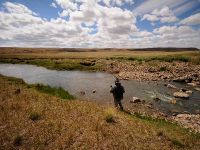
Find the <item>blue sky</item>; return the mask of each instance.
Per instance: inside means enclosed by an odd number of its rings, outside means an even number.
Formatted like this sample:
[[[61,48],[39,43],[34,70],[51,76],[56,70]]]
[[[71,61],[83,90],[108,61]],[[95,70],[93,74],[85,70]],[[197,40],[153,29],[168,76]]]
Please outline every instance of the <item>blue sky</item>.
[[[0,46],[36,47],[91,47],[100,48],[104,47],[129,48],[156,47],[195,47],[200,48],[200,0],[9,0],[0,0]]]

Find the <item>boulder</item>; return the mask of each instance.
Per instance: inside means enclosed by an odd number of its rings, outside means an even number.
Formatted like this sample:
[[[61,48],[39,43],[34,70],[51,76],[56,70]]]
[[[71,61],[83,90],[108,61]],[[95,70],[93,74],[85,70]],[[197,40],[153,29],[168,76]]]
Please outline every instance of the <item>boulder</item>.
[[[186,79],[187,81],[187,77],[186,76],[184,77],[179,77],[172,80],[175,82],[185,82]]]
[[[142,102],[142,100],[136,97],[133,97],[131,101],[130,99],[130,103],[138,103]]]
[[[92,92],[92,93],[96,93],[96,92],[95,88]]]
[[[184,93],[191,94],[194,92],[192,90],[188,90]]]
[[[189,94],[188,94],[184,92],[175,92],[173,95],[174,97],[179,98],[189,98]]]
[[[192,94],[194,92],[191,90],[189,90],[182,88],[181,87],[180,92],[183,92],[187,94]]]
[[[154,101],[160,101],[161,99],[157,97],[153,98]]]
[[[148,72],[153,73],[158,71],[154,68],[154,67],[150,67],[148,70]]]
[[[85,91],[80,91],[80,95],[85,95]]]
[[[80,62],[81,65],[86,66],[94,66],[96,64],[93,62]]]
[[[180,92],[184,92],[189,91],[187,89],[183,88],[182,89],[181,87]]]
[[[169,102],[172,104],[176,104],[177,103],[176,99],[171,99]]]
[[[178,88],[176,86],[171,84],[167,84],[168,89],[169,88],[176,89]]]
[[[187,83],[188,85],[196,87],[197,85],[197,83],[193,82],[191,83]]]
[[[153,105],[149,104],[147,104],[146,107],[150,109],[153,109]]]
[[[196,91],[200,91],[200,88],[195,88]]]
[[[176,78],[172,81],[179,82],[191,83],[193,81],[197,81],[195,82],[200,81],[200,79],[199,74],[194,73],[192,74],[181,77]]]

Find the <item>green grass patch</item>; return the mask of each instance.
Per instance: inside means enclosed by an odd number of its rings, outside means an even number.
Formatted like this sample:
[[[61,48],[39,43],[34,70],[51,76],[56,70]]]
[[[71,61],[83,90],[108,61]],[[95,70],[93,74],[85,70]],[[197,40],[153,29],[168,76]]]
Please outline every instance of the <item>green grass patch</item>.
[[[87,62],[87,63],[81,59],[53,59],[47,58],[49,59],[45,59],[39,58],[41,59],[35,58],[26,59],[20,58],[22,59],[17,58],[13,58],[9,59],[5,58],[0,58],[0,62],[3,63],[20,64],[29,64],[38,66],[42,66],[48,68],[48,69],[65,70],[79,70],[83,71],[85,70],[90,71],[94,71],[103,70],[103,65],[98,63],[92,62],[92,60]]]
[[[13,77],[5,77],[3,76],[5,78],[9,81],[15,84],[27,84],[21,79],[20,79]],[[3,75],[0,75],[1,76]]]
[[[179,140],[175,139],[171,139],[171,141],[173,145],[174,146],[178,148],[184,148],[186,146]]]
[[[49,94],[55,96],[59,97],[63,99],[67,99],[72,100],[70,99],[75,99],[75,97],[69,93],[69,92],[65,90],[61,87],[50,87],[49,85],[35,84],[29,84],[25,83],[22,79],[20,79],[13,77],[6,77],[0,74],[0,77],[2,77],[8,80],[11,84],[15,83],[13,84],[19,84],[17,85],[21,84],[24,85],[28,88],[33,88],[40,92]]]
[[[146,57],[148,56],[143,56],[127,57],[110,57],[111,60],[124,60],[137,61],[142,62],[140,61],[148,62],[156,60],[166,62],[180,61],[181,62],[189,62],[193,60],[192,58],[193,56],[177,55],[168,55],[164,56],[160,55],[162,56],[155,56],[151,57],[153,56]],[[195,61],[198,61],[197,57]],[[199,59],[200,57],[200,56],[198,57]]]
[[[70,100],[76,98],[72,95],[71,95],[66,91],[62,88],[60,87],[51,87],[47,85],[37,84],[33,84],[35,85],[31,85],[31,86],[40,92],[46,93],[51,95],[59,97],[63,99],[68,99]]]

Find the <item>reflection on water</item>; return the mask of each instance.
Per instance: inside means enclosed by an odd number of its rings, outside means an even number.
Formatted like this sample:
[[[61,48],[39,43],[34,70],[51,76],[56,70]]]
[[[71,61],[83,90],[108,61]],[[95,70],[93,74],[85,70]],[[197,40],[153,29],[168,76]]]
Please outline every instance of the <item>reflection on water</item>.
[[[10,64],[0,64],[0,74],[7,76],[18,77],[16,78],[21,78],[26,82],[30,84],[38,83],[47,84],[51,86],[62,87],[77,97],[83,99],[95,100],[100,103],[108,104],[112,103],[112,96],[109,91],[110,91],[110,85],[113,85],[115,79],[113,75],[107,73],[95,72],[71,71],[63,71],[49,70],[43,67],[39,67],[32,65]],[[194,91],[191,97],[187,100],[181,100],[177,101],[177,104],[170,104],[169,101],[173,98],[172,94],[175,91],[164,86],[162,82],[141,82],[133,80],[122,80],[122,84],[124,87],[126,92],[124,98],[124,103],[129,103],[129,101],[133,96],[138,97],[147,101],[153,101],[153,97],[159,97],[162,101],[156,102],[156,106],[160,109],[167,112],[172,110],[176,110],[181,112],[185,111],[193,113],[200,108],[200,92],[193,90],[192,87],[186,87],[186,85],[174,83],[177,87],[185,87]],[[81,91],[85,91],[85,95],[80,95]],[[96,90],[95,94],[92,90]]]

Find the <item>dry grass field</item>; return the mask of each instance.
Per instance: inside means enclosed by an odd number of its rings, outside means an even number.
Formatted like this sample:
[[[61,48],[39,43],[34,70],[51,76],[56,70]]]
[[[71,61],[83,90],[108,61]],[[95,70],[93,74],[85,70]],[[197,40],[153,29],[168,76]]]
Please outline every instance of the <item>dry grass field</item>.
[[[61,99],[57,97],[49,95],[37,90],[31,86],[25,84],[22,80],[0,76],[0,145],[0,149],[114,149],[136,149],[141,150],[160,149],[164,150],[183,149],[198,150],[200,146],[200,135],[191,133],[187,130],[175,124],[170,123],[163,120],[156,120],[149,118],[144,118],[117,111],[113,108],[107,108],[88,101],[72,100]]]
[[[70,58],[83,59],[98,59],[102,58],[119,57],[137,57],[141,58],[152,57],[171,56],[178,56],[176,55],[183,56],[187,56],[194,57],[200,53],[197,51],[191,51],[187,50],[183,51],[157,51],[143,51],[141,50],[133,51],[125,49],[111,49],[107,50],[101,49],[77,49],[79,50],[74,49],[70,50],[54,49],[49,49],[41,48],[36,49],[32,48],[0,48],[0,58],[53,58],[57,59],[62,58],[67,58],[72,59]]]

